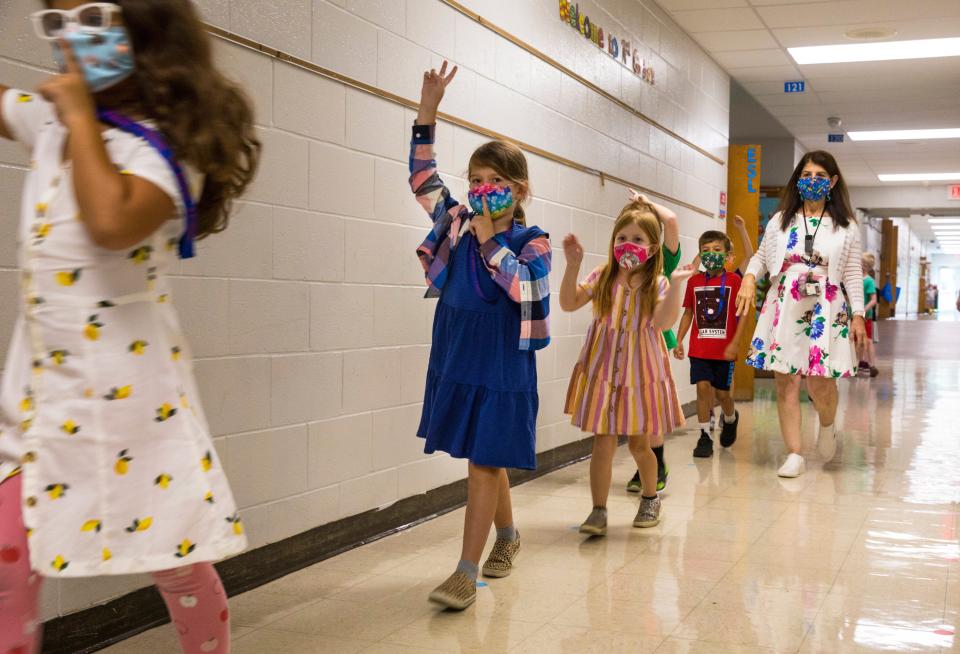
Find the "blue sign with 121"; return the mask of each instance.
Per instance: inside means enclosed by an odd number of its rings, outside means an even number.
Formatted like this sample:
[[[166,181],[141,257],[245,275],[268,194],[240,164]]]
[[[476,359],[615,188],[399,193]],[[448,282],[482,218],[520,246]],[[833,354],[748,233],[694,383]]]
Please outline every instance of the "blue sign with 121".
[[[801,81],[790,81],[784,82],[784,93],[801,93],[805,92],[805,81],[799,80]]]

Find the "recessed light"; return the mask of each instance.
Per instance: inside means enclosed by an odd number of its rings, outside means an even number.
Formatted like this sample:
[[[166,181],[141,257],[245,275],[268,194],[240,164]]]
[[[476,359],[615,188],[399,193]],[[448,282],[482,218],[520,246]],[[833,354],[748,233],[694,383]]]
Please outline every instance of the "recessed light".
[[[960,55],[960,37],[947,38],[837,45],[792,47],[787,50],[799,65],[831,63],[895,60],[944,57]]]
[[[891,174],[878,174],[878,180],[886,182],[923,181],[941,181],[960,180],[960,172],[954,172],[950,173],[913,173]]]
[[[885,130],[879,131],[851,131],[847,133],[851,140],[856,141],[873,141],[907,139],[917,140],[955,138],[960,138],[960,128],[944,128],[942,129]]]

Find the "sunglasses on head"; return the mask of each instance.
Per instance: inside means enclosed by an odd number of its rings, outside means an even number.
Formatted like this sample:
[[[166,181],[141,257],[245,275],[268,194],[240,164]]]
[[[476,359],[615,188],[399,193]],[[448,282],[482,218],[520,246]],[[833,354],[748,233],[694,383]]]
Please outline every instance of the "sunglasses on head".
[[[112,26],[115,14],[121,13],[121,7],[116,4],[107,2],[95,2],[82,5],[72,10],[65,10],[51,9],[35,12],[31,16],[35,31],[38,37],[44,40],[58,40],[72,29],[82,33],[95,34],[105,32]]]

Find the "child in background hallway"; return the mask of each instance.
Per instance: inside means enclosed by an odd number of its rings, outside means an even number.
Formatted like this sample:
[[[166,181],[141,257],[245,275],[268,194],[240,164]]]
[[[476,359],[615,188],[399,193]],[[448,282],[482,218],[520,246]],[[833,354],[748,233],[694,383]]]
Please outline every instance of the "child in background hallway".
[[[874,330],[876,318],[876,308],[878,304],[878,294],[874,276],[875,256],[871,253],[863,253],[861,260],[864,278],[865,318],[865,325],[867,338],[860,348],[860,356],[859,369],[868,371],[871,378],[878,376],[880,371],[876,368],[876,359],[874,343]]]
[[[521,544],[514,526],[507,467],[535,469],[535,435],[538,399],[535,351],[549,344],[548,322],[551,245],[543,230],[525,225],[522,204],[530,195],[526,158],[516,146],[495,140],[476,149],[468,165],[469,207],[454,200],[438,174],[433,148],[437,112],[447,85],[456,77],[456,66],[448,75],[446,61],[438,72],[431,70],[424,75],[420,108],[413,131],[410,162],[411,188],[435,225],[418,252],[427,275],[429,297],[439,297],[434,320],[432,343],[419,436],[425,439],[425,452],[443,451],[468,461],[468,494],[461,559],[454,573],[431,593],[429,599],[449,609],[463,610],[475,601],[479,560],[493,522],[498,536],[482,571],[486,577],[508,576]]]
[[[193,241],[226,228],[230,204],[252,181],[259,154],[250,102],[213,65],[209,40],[190,0],[141,0],[119,4],[53,0],[34,17],[37,36],[50,42],[62,72],[41,83],[38,95],[0,86],[0,137],[20,141],[34,161],[23,194],[20,232],[23,302],[5,367],[0,410],[0,652],[34,653],[40,650],[39,575],[58,578],[151,573],[176,625],[183,652],[230,652],[229,616],[225,592],[212,562],[244,550],[247,541],[201,408],[186,343],[180,330],[164,273],[181,257],[192,257]]]
[[[672,285],[662,276],[661,221],[654,206],[639,199],[625,206],[614,225],[607,262],[594,270],[578,285],[583,248],[572,233],[563,240],[567,264],[559,295],[562,310],[575,311],[592,302],[594,317],[568,388],[565,412],[571,415],[573,424],[595,435],[591,468],[591,490],[594,508],[580,528],[581,534],[605,535],[607,527],[607,502],[618,435],[629,436],[629,448],[641,475],[642,493],[640,507],[633,523],[635,527],[652,527],[659,523],[661,508],[657,487],[657,459],[651,447],[652,438],[682,427],[684,420],[671,373],[667,351],[660,331],[673,325],[679,314],[683,282],[694,273],[689,268],[675,270]]]
[[[656,213],[662,222],[663,236],[662,254],[663,258],[663,274],[669,281],[673,272],[678,266],[681,258],[680,241],[680,234],[677,216],[674,212],[663,206],[652,204],[646,196],[630,189],[630,201],[638,201],[650,204],[655,207]],[[657,460],[657,492],[664,490],[669,474],[669,468],[665,462],[664,451],[664,433],[651,436],[651,445]],[[677,346],[677,339],[672,329],[667,329],[662,332],[668,351],[672,351]],[[628,482],[626,488],[628,492],[641,492],[640,474],[638,469]]]
[[[733,243],[722,231],[707,231],[699,239],[699,255],[706,272],[694,275],[687,283],[684,302],[685,311],[679,329],[679,343],[674,353],[677,359],[683,359],[685,355],[683,340],[693,325],[694,329],[690,336],[690,382],[696,386],[700,437],[693,454],[699,458],[708,458],[714,454],[709,422],[715,395],[720,401],[723,413],[720,441],[722,447],[731,447],[737,439],[738,416],[731,393],[735,361],[744,324],[738,320],[733,301],[739,291],[741,278],[739,274],[727,272],[725,266],[732,257]]]

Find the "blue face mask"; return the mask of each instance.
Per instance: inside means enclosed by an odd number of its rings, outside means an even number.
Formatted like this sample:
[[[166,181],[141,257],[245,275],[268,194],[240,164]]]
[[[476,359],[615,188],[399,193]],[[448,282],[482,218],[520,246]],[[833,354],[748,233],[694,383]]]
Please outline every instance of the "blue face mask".
[[[830,187],[830,179],[822,177],[809,177],[807,178],[801,178],[797,180],[797,188],[803,200],[810,201],[818,201],[829,195]]]
[[[111,87],[123,81],[132,75],[135,69],[133,51],[127,31],[124,27],[116,26],[100,33],[93,34],[76,31],[65,32],[63,38],[69,43],[84,74],[85,79],[91,92],[96,93]],[[67,69],[59,46],[54,44],[54,57],[61,70]]]

